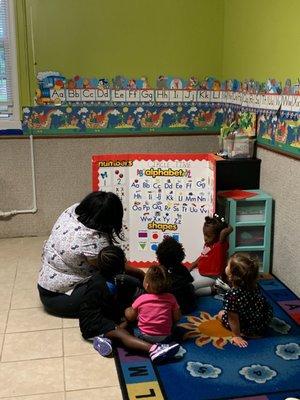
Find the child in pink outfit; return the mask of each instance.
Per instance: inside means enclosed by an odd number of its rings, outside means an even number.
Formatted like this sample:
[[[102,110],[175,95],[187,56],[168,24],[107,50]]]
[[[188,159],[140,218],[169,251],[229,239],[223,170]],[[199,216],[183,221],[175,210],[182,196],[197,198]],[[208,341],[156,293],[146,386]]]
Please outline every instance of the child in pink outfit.
[[[168,288],[168,282],[165,270],[160,266],[152,266],[147,272],[145,276],[143,285],[147,293],[143,294],[135,300],[131,307],[127,308],[125,312],[126,319],[129,321],[137,321],[140,332],[140,336],[142,339],[151,343],[158,343],[166,340],[171,335],[173,326],[181,317],[181,313],[175,297],[171,294],[167,292]]]

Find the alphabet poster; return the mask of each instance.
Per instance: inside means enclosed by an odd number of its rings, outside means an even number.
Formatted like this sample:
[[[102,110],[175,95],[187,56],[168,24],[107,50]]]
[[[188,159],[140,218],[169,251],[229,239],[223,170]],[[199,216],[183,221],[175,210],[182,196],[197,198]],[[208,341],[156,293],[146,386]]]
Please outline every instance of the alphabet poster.
[[[128,260],[133,265],[140,267],[150,266],[156,259],[155,252],[159,243],[167,236],[171,236],[183,244],[186,255],[185,262],[189,263],[194,261],[199,255],[203,246],[203,236],[202,229],[204,222],[205,216],[213,214],[215,201],[215,165],[216,157],[212,154],[123,154],[115,155],[106,154],[92,156],[93,188],[94,192],[99,190],[115,192],[121,199],[124,209],[123,230],[125,240],[121,245],[125,252]]]

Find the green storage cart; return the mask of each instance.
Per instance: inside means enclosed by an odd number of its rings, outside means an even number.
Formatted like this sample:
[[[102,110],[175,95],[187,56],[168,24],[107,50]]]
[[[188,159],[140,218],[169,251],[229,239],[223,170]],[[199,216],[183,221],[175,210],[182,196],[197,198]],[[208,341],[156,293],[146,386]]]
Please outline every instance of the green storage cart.
[[[271,240],[272,230],[272,197],[261,190],[244,190],[257,194],[255,196],[240,200],[218,196],[218,207],[219,213],[225,215],[226,219],[232,227],[233,231],[229,236],[229,256],[236,252],[247,252],[258,258],[260,266],[260,272],[269,273],[270,271]]]

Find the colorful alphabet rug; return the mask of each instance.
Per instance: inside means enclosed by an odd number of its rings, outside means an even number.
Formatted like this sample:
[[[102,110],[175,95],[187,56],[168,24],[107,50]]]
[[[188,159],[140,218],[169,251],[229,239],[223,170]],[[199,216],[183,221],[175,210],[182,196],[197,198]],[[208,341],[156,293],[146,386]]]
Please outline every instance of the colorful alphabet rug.
[[[272,303],[275,316],[268,330],[266,337],[249,340],[248,348],[238,348],[231,344],[231,332],[222,327],[216,316],[222,306],[222,302],[210,296],[199,299],[199,310],[191,315],[183,317],[181,323],[184,338],[177,360],[154,367],[148,357],[131,353],[121,348],[116,348],[116,360],[123,396],[127,400],[147,399],[164,400],[226,400],[284,400],[289,397],[300,398],[300,299],[278,280],[270,275],[259,281],[261,288],[268,300]]]

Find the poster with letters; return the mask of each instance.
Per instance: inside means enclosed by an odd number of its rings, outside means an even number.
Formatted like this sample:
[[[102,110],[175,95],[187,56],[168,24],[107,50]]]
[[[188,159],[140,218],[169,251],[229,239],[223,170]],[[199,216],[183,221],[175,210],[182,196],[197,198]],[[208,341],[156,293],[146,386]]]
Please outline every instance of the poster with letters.
[[[145,267],[151,265],[156,259],[155,250],[165,236],[171,236],[183,244],[186,255],[185,262],[189,263],[194,261],[200,254],[203,244],[203,236],[202,229],[205,217],[213,214],[215,201],[215,167],[216,157],[212,154],[107,154],[103,155],[93,155],[92,160],[93,188],[94,192],[100,190],[114,192],[121,198],[124,209],[123,227],[124,241],[120,244],[132,266]]]

